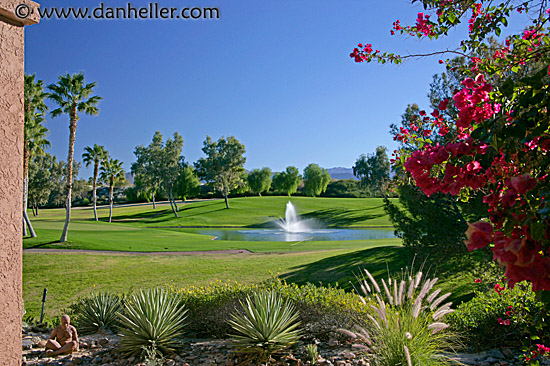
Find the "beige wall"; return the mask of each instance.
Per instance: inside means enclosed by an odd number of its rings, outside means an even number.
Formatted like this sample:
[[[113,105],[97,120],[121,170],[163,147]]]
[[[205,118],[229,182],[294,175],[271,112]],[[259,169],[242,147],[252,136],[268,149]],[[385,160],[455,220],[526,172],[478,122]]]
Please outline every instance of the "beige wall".
[[[34,14],[23,21],[14,15],[15,7],[24,1],[0,0],[0,341],[0,362],[1,366],[21,365],[21,321],[22,299],[22,180],[23,128],[24,121],[23,108],[24,64],[24,25],[36,23],[39,19],[36,10],[37,4],[28,1],[24,2],[34,9]]]

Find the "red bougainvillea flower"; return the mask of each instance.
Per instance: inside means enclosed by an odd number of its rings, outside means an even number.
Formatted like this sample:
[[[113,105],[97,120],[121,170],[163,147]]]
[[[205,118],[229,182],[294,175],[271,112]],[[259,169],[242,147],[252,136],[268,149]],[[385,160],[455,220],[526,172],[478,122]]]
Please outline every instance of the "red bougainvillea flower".
[[[464,241],[467,246],[469,251],[482,248],[486,246],[493,241],[493,227],[489,222],[479,221],[472,224],[467,222],[468,228],[466,232],[467,240]]]
[[[512,188],[514,188],[516,192],[520,194],[524,194],[529,191],[535,188],[537,184],[537,183],[536,179],[531,176],[531,175],[527,173],[520,176],[518,176],[511,178],[511,184]]]
[[[449,102],[449,99],[447,98],[443,99],[445,100],[440,101],[439,106],[438,104],[438,109],[441,110],[446,110]]]

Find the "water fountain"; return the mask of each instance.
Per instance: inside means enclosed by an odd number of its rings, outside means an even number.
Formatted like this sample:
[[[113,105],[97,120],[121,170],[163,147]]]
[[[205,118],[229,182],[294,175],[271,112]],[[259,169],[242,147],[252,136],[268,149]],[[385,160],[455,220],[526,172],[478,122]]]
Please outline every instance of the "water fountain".
[[[286,203],[285,218],[280,218],[275,221],[274,228],[256,229],[220,229],[210,228],[200,229],[197,233],[213,236],[219,240],[252,241],[269,241],[300,242],[313,240],[323,241],[361,240],[394,238],[393,230],[387,229],[359,229],[337,228],[323,228],[322,223],[318,222],[314,219],[301,219],[297,213],[296,209],[292,203]]]
[[[276,223],[280,229],[288,233],[305,233],[313,231],[311,225],[312,219],[300,220],[293,204],[289,201],[286,205],[285,215],[285,219],[279,219]]]

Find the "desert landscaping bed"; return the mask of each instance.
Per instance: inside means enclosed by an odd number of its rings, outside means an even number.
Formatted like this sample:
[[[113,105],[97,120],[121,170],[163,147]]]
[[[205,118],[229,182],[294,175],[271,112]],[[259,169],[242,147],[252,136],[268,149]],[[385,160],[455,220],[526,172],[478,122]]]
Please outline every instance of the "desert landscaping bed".
[[[80,337],[80,350],[71,355],[52,357],[45,356],[43,346],[49,333],[37,333],[31,332],[23,334],[23,344],[22,365],[51,366],[93,365],[114,366],[147,365],[133,358],[122,358],[117,349],[120,337],[113,334],[97,334]],[[230,341],[222,339],[208,339],[186,338],[181,341],[180,347],[176,353],[166,358],[164,362],[165,366],[221,366],[256,365],[256,363],[248,361],[241,355],[234,352]],[[359,365],[368,365],[367,361],[352,347],[351,343],[343,343],[334,340],[318,344],[319,352],[322,358],[316,364],[321,366],[338,365],[344,366]],[[477,353],[463,353],[456,356],[457,361],[466,365],[493,366],[518,366],[522,364],[519,358],[520,351],[507,348],[503,348]],[[284,353],[275,356],[271,365],[287,366],[310,365],[310,361],[305,361],[305,344],[300,343],[291,349]],[[544,361],[541,365],[550,365],[550,361]]]

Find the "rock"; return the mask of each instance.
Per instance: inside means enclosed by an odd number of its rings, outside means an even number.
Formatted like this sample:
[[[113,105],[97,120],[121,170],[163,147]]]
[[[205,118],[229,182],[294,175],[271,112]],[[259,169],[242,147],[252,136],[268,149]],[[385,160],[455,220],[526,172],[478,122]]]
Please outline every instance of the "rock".
[[[101,346],[104,346],[108,344],[109,342],[108,338],[102,338],[98,340],[98,344]]]
[[[31,350],[33,345],[33,343],[31,339],[23,339],[22,342],[22,349],[25,350]]]
[[[356,357],[357,356],[353,353],[349,351],[344,351],[343,354],[342,354],[344,358],[349,359],[355,359]]]
[[[334,339],[330,339],[328,342],[328,345],[331,347],[335,347],[339,345],[339,341]]]
[[[510,359],[514,358],[514,355],[510,348],[504,348],[500,350],[502,351],[501,352],[505,359]]]
[[[170,359],[168,359],[168,361],[167,359],[165,363],[166,365],[167,366],[175,366],[176,362],[174,360]]]

